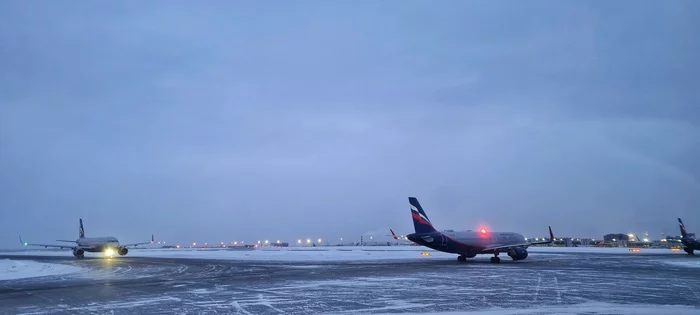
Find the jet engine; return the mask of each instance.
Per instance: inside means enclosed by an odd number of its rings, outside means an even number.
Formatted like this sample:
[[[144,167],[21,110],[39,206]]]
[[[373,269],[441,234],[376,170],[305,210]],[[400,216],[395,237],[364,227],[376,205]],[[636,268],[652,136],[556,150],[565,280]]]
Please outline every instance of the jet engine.
[[[478,254],[474,251],[470,251],[466,253],[465,252],[465,256],[468,258],[473,258]]]
[[[526,258],[527,258],[528,254],[527,250],[525,248],[519,247],[517,248],[511,248],[508,252],[507,254],[514,260],[522,260]]]
[[[73,255],[78,258],[80,258],[84,257],[84,250],[79,248],[73,250]]]
[[[128,253],[128,249],[123,247],[121,248],[119,248],[117,252],[118,252],[119,255],[123,256],[127,254]]]

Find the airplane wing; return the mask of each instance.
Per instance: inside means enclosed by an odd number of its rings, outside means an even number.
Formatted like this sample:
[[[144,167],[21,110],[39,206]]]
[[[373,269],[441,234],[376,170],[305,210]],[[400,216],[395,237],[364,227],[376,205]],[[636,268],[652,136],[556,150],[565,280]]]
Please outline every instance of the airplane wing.
[[[52,247],[52,248],[69,249],[73,249],[77,247],[74,245],[63,245],[43,244],[37,244],[25,242],[22,239],[20,235],[20,242],[25,246],[39,246],[47,248]]]
[[[526,242],[515,244],[500,245],[496,245],[484,248],[482,251],[486,253],[491,253],[497,251],[507,250],[511,248],[520,247],[526,247],[526,248],[532,245],[544,244],[548,244],[553,242],[554,240],[554,236],[550,225],[549,227],[549,231],[550,237],[548,241],[530,242]]]
[[[150,244],[154,243],[154,237],[152,234],[151,241],[147,242],[136,243],[128,244],[121,245],[122,248],[134,246],[144,245],[146,244]]]

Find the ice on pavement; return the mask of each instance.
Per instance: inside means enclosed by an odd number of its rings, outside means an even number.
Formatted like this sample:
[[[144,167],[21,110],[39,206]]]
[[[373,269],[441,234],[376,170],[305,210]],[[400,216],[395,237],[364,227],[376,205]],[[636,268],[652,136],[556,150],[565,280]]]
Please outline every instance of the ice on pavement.
[[[68,265],[60,264],[46,263],[27,260],[14,260],[4,259],[0,261],[0,280],[8,280],[55,275],[59,275],[77,272],[81,270],[81,268]]]
[[[659,262],[672,266],[683,267],[691,267],[700,268],[700,260],[696,259],[693,257],[687,257],[693,259],[685,260],[664,260]]]
[[[464,314],[475,315],[536,315],[551,314],[564,315],[587,314],[606,314],[629,315],[657,315],[662,314],[685,315],[695,315],[700,314],[700,308],[696,307],[680,305],[656,305],[634,304],[617,304],[597,302],[589,302],[580,304],[546,307],[540,307],[516,309],[496,308],[478,311],[452,312],[445,312],[427,313],[423,312],[414,314],[433,315],[460,315]],[[387,315],[396,313],[372,313],[375,315]],[[407,315],[414,315],[411,313],[401,313]]]
[[[162,257],[177,258],[218,259],[253,260],[310,261],[335,261],[405,259],[411,258],[430,259],[436,259],[455,258],[455,254],[444,253],[418,246],[325,246],[323,247],[304,247],[266,248],[251,250],[233,250],[221,248],[196,249],[192,248],[168,249],[134,249],[129,251],[128,257],[148,257],[157,258]],[[643,249],[639,252],[630,252],[628,248],[559,247],[530,247],[528,250],[532,257],[550,257],[555,255],[577,253],[614,254],[619,254],[640,256],[649,255],[675,255],[680,256],[687,255],[683,252],[675,252],[668,249]],[[72,257],[72,253],[68,251],[29,250],[17,252],[25,255],[66,256]],[[490,255],[480,255],[473,259],[488,259]],[[429,252],[430,256],[421,256],[419,252]],[[102,254],[89,254],[99,256]]]

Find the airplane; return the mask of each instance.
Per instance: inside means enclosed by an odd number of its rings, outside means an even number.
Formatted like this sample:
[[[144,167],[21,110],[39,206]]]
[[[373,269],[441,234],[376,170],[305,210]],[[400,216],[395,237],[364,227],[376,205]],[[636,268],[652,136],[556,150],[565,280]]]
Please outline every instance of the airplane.
[[[688,234],[684,225],[680,217],[678,220],[680,226],[681,236],[682,236],[681,241],[684,246],[684,251],[690,255],[694,255],[694,250],[700,250],[700,241],[694,238],[688,236]]]
[[[93,252],[95,253],[104,252],[105,256],[113,257],[115,252],[122,256],[126,255],[129,252],[127,247],[136,246],[147,244],[151,244],[155,241],[153,234],[150,242],[146,242],[121,245],[116,237],[95,237],[87,238],[84,231],[82,219],[79,219],[79,237],[76,241],[66,240],[56,240],[62,242],[75,243],[75,245],[60,245],[36,244],[24,242],[20,235],[20,242],[25,246],[41,246],[46,248],[50,247],[63,249],[66,248],[72,249],[74,256],[79,259],[84,258],[84,252]]]
[[[435,229],[418,201],[417,197],[408,197],[415,230],[415,233],[407,235],[408,239],[417,244],[425,246],[438,251],[458,254],[458,262],[466,262],[467,258],[472,258],[479,254],[493,254],[490,260],[493,263],[500,263],[499,253],[504,252],[515,261],[522,260],[528,257],[527,248],[532,245],[553,243],[554,237],[550,225],[549,230],[550,237],[548,241],[529,242],[521,234],[509,232],[491,232],[482,227],[478,232],[470,231],[460,231],[446,230],[441,232]]]
[[[416,244],[408,240],[407,236],[401,235],[400,237],[396,235],[394,231],[390,227],[390,232],[394,240],[397,241],[398,244],[405,244],[403,245],[410,244],[411,246],[415,246]]]

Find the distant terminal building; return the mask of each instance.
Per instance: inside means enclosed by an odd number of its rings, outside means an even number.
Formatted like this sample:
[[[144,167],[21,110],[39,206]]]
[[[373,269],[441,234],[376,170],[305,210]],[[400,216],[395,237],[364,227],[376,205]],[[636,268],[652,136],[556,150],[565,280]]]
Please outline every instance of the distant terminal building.
[[[273,243],[269,246],[274,247],[289,247],[289,243],[287,242],[281,242],[279,243]]]
[[[620,233],[610,233],[612,234],[608,234],[604,235],[603,240],[604,238],[605,243],[609,243],[615,245],[613,246],[626,247],[628,246],[629,238],[628,234]]]
[[[589,246],[593,245],[593,239],[587,238],[580,238],[582,239],[578,239],[578,241],[579,245],[584,246]]]

